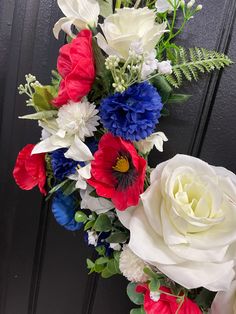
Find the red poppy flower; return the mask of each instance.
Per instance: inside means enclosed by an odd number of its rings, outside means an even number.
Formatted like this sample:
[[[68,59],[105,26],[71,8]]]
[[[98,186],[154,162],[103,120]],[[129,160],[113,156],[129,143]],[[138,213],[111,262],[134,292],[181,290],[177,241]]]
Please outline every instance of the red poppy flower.
[[[85,96],[89,93],[93,84],[95,77],[95,69],[92,45],[92,32],[89,30],[82,30],[74,40],[70,43],[65,45],[61,48],[57,63],[57,67],[58,71],[62,78],[60,85],[58,97],[53,100],[53,104],[57,107],[64,105],[70,100],[77,102],[81,100]]]
[[[137,285],[136,290],[138,293],[143,293],[144,295],[144,309],[147,314],[176,314],[178,310],[178,314],[202,314],[202,312],[197,305],[192,301],[189,298],[185,297],[183,302],[181,306],[181,301],[177,301],[177,297],[169,295],[167,295],[171,294],[171,290],[165,286],[161,286],[160,289],[162,291],[168,293],[168,294],[162,293],[161,292],[159,300],[155,301],[151,299],[150,295],[150,291],[147,285],[145,284],[139,284],[141,285]]]
[[[28,144],[19,152],[13,172],[13,174],[15,181],[20,188],[24,190],[30,190],[38,185],[39,189],[42,194],[46,195],[46,191],[44,187],[46,182],[45,161],[45,154],[41,153],[42,154],[38,154],[30,155],[35,145],[31,144]]]
[[[137,205],[139,201],[139,196],[143,191],[146,166],[146,160],[139,156],[135,148],[132,143],[124,140],[119,137],[115,137],[110,133],[106,133],[100,140],[98,149],[94,155],[94,159],[91,164],[91,179],[88,180],[88,183],[95,188],[98,195],[106,198],[110,198],[118,210],[124,210],[128,207]]]

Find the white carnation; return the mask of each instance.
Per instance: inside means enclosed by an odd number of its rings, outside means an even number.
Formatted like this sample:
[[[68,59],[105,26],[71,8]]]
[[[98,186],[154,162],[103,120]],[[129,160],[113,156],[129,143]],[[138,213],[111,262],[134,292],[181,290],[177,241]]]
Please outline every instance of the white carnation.
[[[171,62],[170,60],[166,60],[166,61],[159,62],[157,65],[157,68],[160,74],[164,74],[167,75],[172,73],[172,69]]]
[[[120,257],[119,266],[120,270],[122,273],[129,281],[134,282],[146,282],[148,279],[148,277],[143,271],[146,265],[143,260],[142,260],[131,251],[127,245],[125,245],[122,252],[121,253]]]
[[[97,126],[99,125],[98,120],[99,120],[98,111],[94,105],[90,103],[85,99],[81,100],[83,101],[77,103],[71,102],[61,107],[58,112],[58,116],[57,121],[60,131],[68,135],[77,135],[83,142],[85,139],[85,137],[89,137],[93,136]]]

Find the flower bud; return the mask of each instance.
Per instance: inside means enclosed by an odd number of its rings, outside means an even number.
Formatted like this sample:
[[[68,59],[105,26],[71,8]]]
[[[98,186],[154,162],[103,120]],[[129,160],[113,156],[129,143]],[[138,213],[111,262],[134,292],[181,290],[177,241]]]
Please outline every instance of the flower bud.
[[[188,2],[187,7],[189,9],[191,9],[195,3],[195,0],[192,0]]]
[[[202,10],[203,6],[200,4],[196,7],[196,11],[198,11]]]

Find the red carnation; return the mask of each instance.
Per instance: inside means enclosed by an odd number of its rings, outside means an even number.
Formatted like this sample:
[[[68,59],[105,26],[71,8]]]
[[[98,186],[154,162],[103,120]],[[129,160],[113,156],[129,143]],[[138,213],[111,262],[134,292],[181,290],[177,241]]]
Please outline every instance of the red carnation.
[[[94,159],[91,164],[91,173],[92,177],[88,181],[89,184],[95,188],[98,195],[107,198],[111,198],[115,206],[119,210],[124,210],[128,207],[137,205],[139,201],[139,196],[143,191],[146,166],[146,160],[139,156],[133,144],[118,137],[113,136],[111,133],[106,133],[100,140],[98,149],[94,155]]]
[[[46,182],[45,161],[45,154],[41,153],[42,154],[38,154],[30,155],[35,145],[31,144],[28,144],[19,152],[13,172],[13,174],[15,181],[20,188],[24,190],[30,190],[38,185],[39,189],[42,194],[46,195],[46,191],[44,187]]]
[[[189,298],[185,297],[183,302],[181,306],[181,302],[180,298],[177,302],[177,296],[167,295],[171,294],[171,290],[164,286],[160,286],[160,290],[167,293],[169,294],[162,293],[161,292],[159,300],[153,301],[150,296],[150,291],[147,285],[145,284],[141,284],[136,287],[136,291],[139,293],[143,293],[144,295],[144,309],[147,314],[177,314],[175,313],[182,314],[202,314],[202,312],[197,305],[192,301]]]
[[[89,93],[93,84],[95,77],[95,70],[93,53],[92,44],[92,32],[89,30],[82,30],[74,40],[70,43],[65,45],[61,48],[57,63],[57,67],[58,71],[62,78],[60,85],[58,97],[53,100],[53,104],[57,107],[64,105],[70,100],[77,102],[81,100],[85,96]]]

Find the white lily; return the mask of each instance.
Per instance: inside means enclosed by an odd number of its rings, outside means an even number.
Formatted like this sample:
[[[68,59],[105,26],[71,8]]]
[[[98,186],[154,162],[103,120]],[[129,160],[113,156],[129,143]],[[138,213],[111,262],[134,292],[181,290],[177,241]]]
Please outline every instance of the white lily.
[[[87,184],[86,180],[90,179],[91,177],[91,163],[89,162],[88,164],[83,167],[77,168],[76,173],[69,176],[68,178],[72,180],[77,181],[76,184],[76,188],[79,189],[84,190],[87,188]]]
[[[163,152],[163,146],[164,142],[168,141],[168,139],[164,133],[162,132],[157,132],[155,133],[143,140],[134,143],[139,151],[140,152],[144,154],[148,153],[153,149],[154,145],[158,151]]]
[[[71,30],[71,26],[74,25],[77,29],[81,29],[88,28],[88,26],[94,27],[97,25],[99,13],[100,13],[100,8],[99,4],[97,0],[57,0],[58,5],[65,16],[58,21],[54,26],[53,30],[54,36],[58,39],[59,34],[60,30],[65,31],[70,37],[75,37]]]

